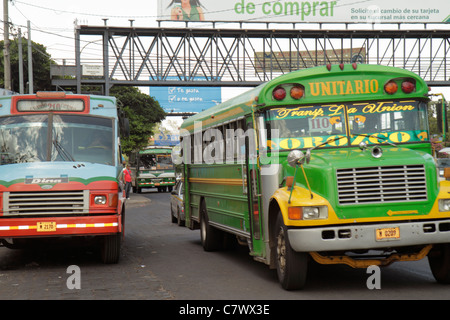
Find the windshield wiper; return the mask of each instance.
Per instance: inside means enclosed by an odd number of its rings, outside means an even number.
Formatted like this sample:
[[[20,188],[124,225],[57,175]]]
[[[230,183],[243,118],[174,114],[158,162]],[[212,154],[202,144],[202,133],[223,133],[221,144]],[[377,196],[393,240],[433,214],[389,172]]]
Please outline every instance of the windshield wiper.
[[[327,144],[331,142],[337,141],[343,138],[347,138],[346,134],[345,136],[342,136],[331,139],[324,142],[310,149],[311,151],[317,148]]]
[[[382,140],[388,144],[394,146],[394,147],[398,147],[398,146],[388,141],[388,138],[384,137],[377,136],[373,134],[366,134],[363,133],[359,134],[353,134],[350,136],[358,136],[371,137],[376,138]]]
[[[58,153],[64,161],[71,161],[75,162],[75,160],[71,154],[55,139],[54,141],[53,139],[53,144],[58,152]]]

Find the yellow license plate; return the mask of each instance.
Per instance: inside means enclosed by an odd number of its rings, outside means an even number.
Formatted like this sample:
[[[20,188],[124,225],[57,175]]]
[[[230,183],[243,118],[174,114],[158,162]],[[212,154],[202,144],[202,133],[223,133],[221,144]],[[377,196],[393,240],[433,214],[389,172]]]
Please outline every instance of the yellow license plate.
[[[37,232],[51,232],[56,231],[56,222],[37,222]]]
[[[157,186],[160,186],[160,183],[156,183],[153,185]]]
[[[376,229],[376,239],[377,241],[381,240],[398,239],[400,238],[400,232],[399,227],[393,227],[389,228],[384,228]]]

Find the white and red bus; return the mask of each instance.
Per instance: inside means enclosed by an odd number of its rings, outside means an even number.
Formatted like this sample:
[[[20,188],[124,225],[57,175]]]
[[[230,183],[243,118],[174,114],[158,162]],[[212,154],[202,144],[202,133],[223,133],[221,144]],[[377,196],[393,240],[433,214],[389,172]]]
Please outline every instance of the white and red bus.
[[[123,186],[121,180],[122,170],[119,138],[120,124],[115,97],[67,94],[63,92],[39,92],[31,95],[17,95],[0,97],[0,239],[5,246],[10,247],[20,246],[35,238],[49,237],[90,236],[100,239],[102,260],[106,263],[118,263],[124,232],[124,216],[125,212]]]

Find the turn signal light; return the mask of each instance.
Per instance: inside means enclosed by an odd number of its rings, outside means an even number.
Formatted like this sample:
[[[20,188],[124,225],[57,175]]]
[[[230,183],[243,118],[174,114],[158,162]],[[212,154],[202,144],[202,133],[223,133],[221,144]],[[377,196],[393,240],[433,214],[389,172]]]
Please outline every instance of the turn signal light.
[[[398,86],[396,82],[392,80],[388,82],[387,82],[384,87],[385,92],[389,94],[393,94],[397,92],[398,90]]]
[[[446,180],[450,180],[450,167],[446,167],[445,169],[444,167],[444,178],[446,178]]]
[[[274,99],[279,101],[284,99],[286,96],[286,91],[285,89],[281,87],[278,87],[274,89],[273,93],[273,97]]]
[[[302,208],[303,207],[289,207],[288,210],[288,216],[290,220],[301,220],[303,215]]]

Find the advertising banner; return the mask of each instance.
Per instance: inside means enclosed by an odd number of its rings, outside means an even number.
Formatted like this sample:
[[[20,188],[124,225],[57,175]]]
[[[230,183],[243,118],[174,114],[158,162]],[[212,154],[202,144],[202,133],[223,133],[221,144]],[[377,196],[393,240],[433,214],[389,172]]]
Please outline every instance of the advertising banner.
[[[165,87],[161,87],[150,87],[149,95],[155,98],[160,104],[164,111],[169,113],[192,112],[200,112],[218,104],[222,102],[221,93],[221,87],[195,87],[175,86]],[[176,79],[169,77],[169,80]]]
[[[310,1],[306,0],[280,0],[276,1],[260,0],[234,0],[228,1],[206,0],[158,0],[158,20],[205,21],[264,22],[315,23],[450,23],[450,7],[447,0],[412,1],[408,0],[369,0],[365,1],[341,0]]]
[[[154,137],[154,145],[157,146],[175,146],[179,144],[180,142],[180,138],[179,134],[166,134],[162,132],[158,133],[160,134],[155,134]]]

